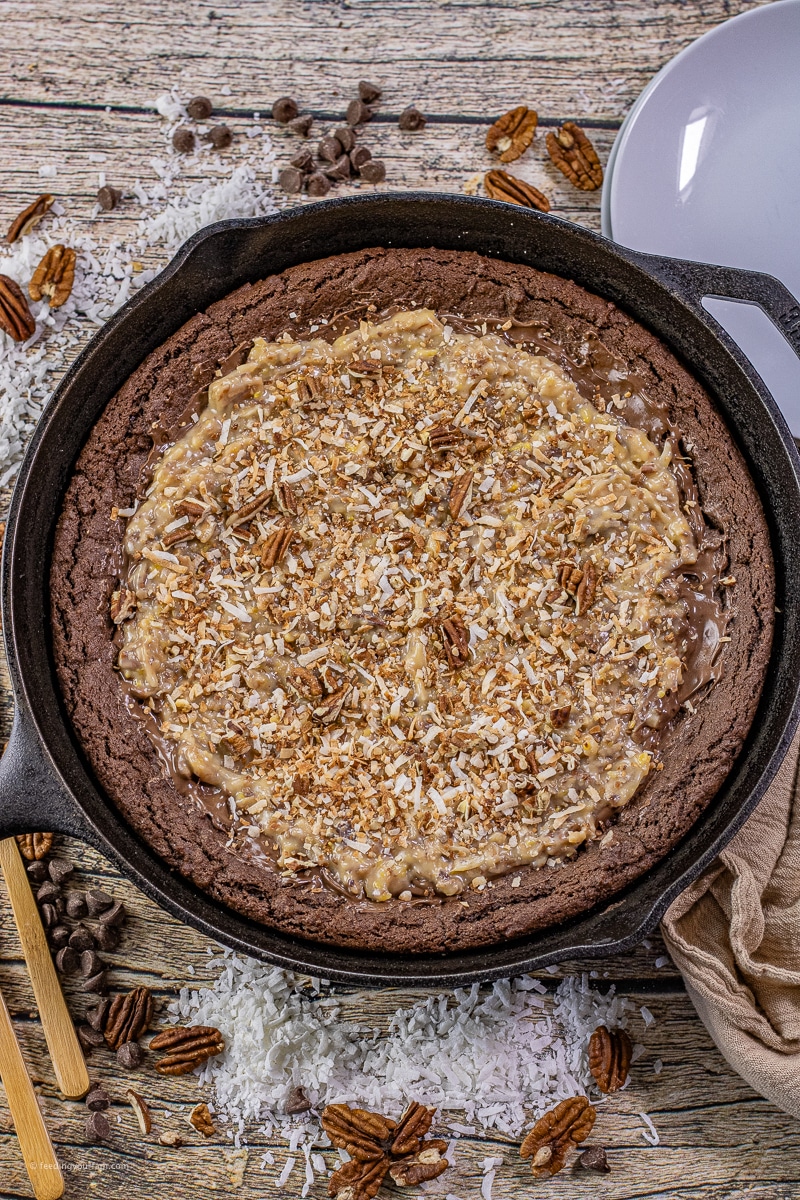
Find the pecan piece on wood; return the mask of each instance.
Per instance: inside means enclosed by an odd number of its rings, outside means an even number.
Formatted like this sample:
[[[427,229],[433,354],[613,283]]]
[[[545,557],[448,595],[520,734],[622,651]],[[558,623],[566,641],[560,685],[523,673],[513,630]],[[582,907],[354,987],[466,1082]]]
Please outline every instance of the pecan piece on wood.
[[[346,1150],[352,1158],[364,1162],[377,1160],[385,1156],[384,1146],[395,1133],[398,1124],[392,1120],[366,1110],[352,1109],[347,1104],[330,1104],[321,1113],[322,1127],[335,1147]]]
[[[30,232],[39,221],[43,218],[54,202],[54,196],[50,194],[42,194],[22,211],[12,222],[7,233],[7,242],[12,243],[22,236]]]
[[[139,987],[126,994],[115,995],[110,1005],[103,1030],[106,1043],[111,1050],[117,1050],[123,1043],[136,1041],[148,1030],[153,1014],[153,997],[148,987]]]
[[[582,190],[590,191],[599,188],[603,181],[603,171],[596,152],[590,140],[579,126],[573,122],[566,122],[558,131],[547,133],[546,142],[547,150],[553,162],[574,186]]]
[[[379,1191],[389,1167],[389,1161],[385,1154],[373,1161],[362,1161],[354,1158],[335,1171],[329,1180],[328,1195],[339,1200],[371,1200]]]
[[[23,292],[18,284],[8,276],[0,274],[0,329],[4,330],[12,339],[18,342],[26,341],[35,331],[35,321]]]
[[[465,471],[452,481],[448,502],[448,510],[451,517],[455,520],[459,515],[468,499],[475,473],[471,471]]]
[[[575,1096],[562,1101],[538,1120],[521,1145],[520,1154],[523,1159],[531,1158],[533,1175],[537,1179],[555,1175],[564,1167],[569,1150],[586,1139],[595,1123],[596,1111],[585,1096]]]
[[[486,173],[483,180],[486,193],[489,198],[530,208],[546,213],[550,211],[550,203],[547,197],[531,184],[500,170],[493,170]]]
[[[458,616],[453,616],[442,621],[440,625],[440,634],[449,665],[453,669],[461,668],[467,663],[469,655],[469,636],[462,619]]]
[[[63,305],[71,293],[74,281],[76,258],[75,249],[59,244],[49,248],[41,260],[34,273],[29,285],[29,294],[32,300],[38,301],[47,295],[51,310]]]
[[[205,1102],[201,1102],[194,1107],[189,1116],[189,1120],[192,1126],[206,1138],[213,1137],[216,1131],[209,1108]]]
[[[600,1025],[592,1034],[589,1042],[588,1053],[589,1067],[600,1091],[606,1094],[619,1090],[627,1080],[632,1054],[632,1042],[626,1031],[618,1028],[609,1029],[604,1025]]]
[[[390,1178],[400,1187],[411,1187],[436,1178],[444,1172],[449,1166],[448,1160],[444,1157],[448,1143],[434,1138],[424,1142],[418,1151],[392,1162],[389,1167]]]
[[[537,112],[522,104],[501,116],[488,130],[486,136],[486,146],[489,151],[498,155],[501,162],[507,163],[518,159],[531,144],[538,122]]]
[[[155,1070],[160,1074],[172,1076],[182,1075],[190,1072],[210,1058],[224,1052],[225,1043],[220,1031],[213,1027],[200,1026],[184,1027],[176,1026],[159,1034],[150,1042],[150,1049],[157,1051],[166,1051],[165,1057],[155,1064]]]
[[[297,515],[298,510],[296,493],[290,484],[279,482],[274,487],[274,496],[275,502],[278,508],[283,514],[291,516]]]
[[[49,854],[53,844],[53,833],[36,833],[16,834],[16,840],[21,854],[28,861],[37,861]]]
[[[111,620],[115,624],[121,624],[133,616],[137,608],[136,595],[130,588],[122,587],[117,589],[112,593],[110,609]]]
[[[430,1130],[435,1110],[412,1100],[404,1113],[395,1131],[389,1153],[394,1157],[414,1154],[421,1148],[422,1140]]]
[[[462,435],[458,428],[440,424],[430,429],[428,435],[428,442],[431,450],[438,454],[454,448],[462,441]]]
[[[264,544],[261,554],[261,565],[265,568],[273,568],[280,562],[288,549],[294,537],[294,531],[289,525],[281,525],[274,529],[268,536]]]

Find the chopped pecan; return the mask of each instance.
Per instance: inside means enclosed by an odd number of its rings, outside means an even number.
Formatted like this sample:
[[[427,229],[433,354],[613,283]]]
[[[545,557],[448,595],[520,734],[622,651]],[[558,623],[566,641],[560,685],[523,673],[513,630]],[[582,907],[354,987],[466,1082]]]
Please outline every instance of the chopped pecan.
[[[301,695],[316,699],[323,695],[323,686],[318,674],[294,662],[286,670],[286,681],[291,686]]]
[[[232,755],[240,758],[248,752],[251,748],[251,743],[244,735],[237,733],[231,733],[226,735],[223,741],[224,745],[229,748]]]
[[[31,300],[38,301],[47,295],[51,310],[63,305],[71,293],[74,281],[76,254],[73,248],[59,244],[49,248],[35,270],[28,289]]]
[[[448,511],[454,520],[458,517],[468,498],[474,477],[474,471],[465,471],[452,481],[448,502]]]
[[[354,1158],[335,1171],[329,1180],[328,1195],[339,1200],[372,1200],[379,1190],[389,1167],[389,1159],[383,1155],[374,1161],[362,1161]]]
[[[600,1025],[592,1034],[589,1042],[588,1057],[590,1070],[601,1092],[608,1094],[619,1090],[627,1080],[632,1054],[632,1045],[630,1037],[625,1030],[617,1028],[609,1029],[604,1025]]]
[[[439,453],[455,448],[462,441],[462,435],[458,428],[443,424],[439,424],[430,429],[428,435],[428,442],[432,451]]]
[[[21,854],[28,861],[37,861],[49,854],[53,844],[53,833],[36,833],[16,834],[16,840]]]
[[[563,1168],[569,1150],[587,1138],[595,1122],[596,1110],[585,1096],[575,1096],[562,1101],[538,1120],[521,1145],[520,1154],[523,1159],[531,1158],[533,1175],[536,1179],[555,1175]]]
[[[113,592],[111,599],[110,613],[113,624],[121,624],[133,616],[137,607],[136,595],[130,588],[121,587]]]
[[[297,515],[298,509],[296,493],[290,484],[283,482],[278,482],[274,488],[274,496],[275,502],[278,508],[283,514],[291,516]]]
[[[261,565],[265,568],[273,568],[280,562],[288,549],[294,537],[294,531],[289,525],[280,525],[271,532],[265,542],[261,554]]]
[[[54,196],[49,194],[42,194],[28,206],[12,221],[7,234],[7,242],[12,243],[22,236],[30,232],[49,210],[54,201]]]
[[[116,1050],[123,1044],[130,1041],[136,1041],[148,1030],[153,1014],[153,997],[148,987],[139,987],[126,994],[118,994],[113,997],[105,1022],[104,1035],[106,1043],[110,1049]]]
[[[297,385],[297,394],[298,398],[301,403],[307,403],[315,399],[322,393],[323,389],[322,385],[319,379],[312,375],[308,375],[299,381]]]
[[[552,725],[556,728],[562,727],[568,720],[571,710],[571,704],[565,706],[553,708],[550,715]]]
[[[189,1116],[189,1120],[192,1126],[206,1138],[212,1137],[216,1131],[210,1111],[206,1103],[202,1102],[194,1107]]]
[[[174,511],[177,518],[185,515],[189,517],[190,521],[198,519],[206,513],[207,507],[201,501],[187,497],[176,503]]]
[[[557,579],[562,588],[570,594],[574,596],[578,585],[581,581],[583,577],[583,571],[570,562],[564,562],[559,565],[557,573]]]
[[[603,171],[596,152],[590,140],[579,126],[573,122],[566,122],[558,131],[547,133],[546,142],[547,150],[553,162],[574,186],[582,190],[590,191],[599,188],[603,181]]]
[[[432,1139],[425,1142],[419,1151],[391,1163],[389,1167],[389,1176],[399,1187],[411,1187],[436,1178],[448,1168],[449,1164],[444,1155],[448,1142]]]
[[[13,340],[20,342],[25,341],[32,336],[36,328],[34,319],[22,290],[16,282],[8,276],[0,274],[0,329],[4,330]]]
[[[187,540],[194,536],[194,530],[191,524],[187,524],[171,531],[170,533],[162,535],[161,544],[166,550],[174,545]]]
[[[325,725],[331,724],[339,717],[351,687],[350,683],[346,683],[336,691],[329,694],[317,705],[312,710],[313,719]]]
[[[486,146],[489,151],[498,155],[501,162],[507,163],[518,159],[531,144],[538,122],[537,112],[522,104],[501,116],[488,130],[486,136]]]
[[[442,621],[439,627],[442,641],[449,665],[453,669],[461,668],[467,663],[469,655],[469,636],[462,619],[458,616],[453,616]]]
[[[489,198],[535,209],[545,213],[550,211],[550,204],[548,198],[531,184],[501,170],[493,170],[486,173],[484,177],[484,188]]]
[[[155,1036],[150,1043],[150,1049],[157,1051],[166,1051],[165,1057],[155,1064],[155,1070],[160,1074],[174,1076],[188,1073],[210,1058],[224,1052],[225,1043],[220,1031],[213,1027],[199,1026],[185,1027],[175,1026]]]
[[[357,359],[351,361],[348,365],[348,371],[357,377],[364,376],[374,376],[380,374],[383,368],[383,363],[378,359]]]
[[[235,527],[244,523],[268,504],[271,497],[269,491],[265,490],[263,491],[241,506],[227,518],[226,527]]]
[[[590,607],[595,598],[598,580],[598,576],[596,568],[591,560],[587,560],[584,566],[581,580],[577,587],[576,596],[576,615],[580,616]]]
[[[132,1089],[128,1089],[126,1092],[127,1099],[132,1108],[141,1131],[143,1135],[149,1134],[152,1128],[152,1117],[148,1106],[143,1097]]]

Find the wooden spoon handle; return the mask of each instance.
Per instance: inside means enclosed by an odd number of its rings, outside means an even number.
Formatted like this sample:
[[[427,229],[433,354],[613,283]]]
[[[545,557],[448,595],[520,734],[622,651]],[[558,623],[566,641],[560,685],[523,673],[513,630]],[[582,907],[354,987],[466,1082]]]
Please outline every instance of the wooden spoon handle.
[[[30,1181],[37,1200],[56,1200],[63,1195],[64,1185],[62,1174],[15,1034],[4,998],[0,995],[0,1074]]]
[[[15,839],[0,840],[0,862],[32,984],[44,1033],[60,1091],[67,1098],[82,1098],[89,1090],[89,1078],[85,1061],[58,979],[34,897]]]

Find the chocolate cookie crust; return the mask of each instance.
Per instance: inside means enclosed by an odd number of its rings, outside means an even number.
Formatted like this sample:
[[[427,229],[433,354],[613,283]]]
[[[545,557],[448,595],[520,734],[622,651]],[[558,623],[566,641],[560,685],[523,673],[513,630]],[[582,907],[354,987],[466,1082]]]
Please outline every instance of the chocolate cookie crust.
[[[686,832],[715,794],[740,750],[758,702],[771,643],[774,581],[767,529],[758,497],[745,465],[705,392],[660,342],[613,305],[560,278],[464,252],[374,249],[300,266],[238,291],[194,318],[147,359],[105,409],[78,461],[56,532],[51,579],[55,658],[65,699],[75,730],[98,780],[128,821],[167,863],[226,905],[293,936],[398,952],[454,950],[514,937],[568,918],[609,897],[656,863]],[[174,429],[194,394],[239,345],[258,335],[272,340],[285,331],[304,338],[320,318],[340,313],[355,321],[373,304],[379,312],[392,305],[423,305],[468,319],[495,317],[548,327],[570,356],[580,358],[587,336],[597,336],[611,354],[627,363],[690,444],[699,496],[707,521],[724,534],[729,574],[735,577],[725,672],[695,713],[678,717],[663,748],[664,762],[620,816],[604,846],[592,847],[559,869],[522,869],[515,889],[510,876],[456,901],[359,903],[296,883],[287,884],[266,866],[225,849],[226,836],[205,811],[177,792],[143,727],[128,711],[114,663],[117,651],[108,605],[117,581],[124,519],[111,520],[112,508],[132,505],[153,442],[152,427]]]

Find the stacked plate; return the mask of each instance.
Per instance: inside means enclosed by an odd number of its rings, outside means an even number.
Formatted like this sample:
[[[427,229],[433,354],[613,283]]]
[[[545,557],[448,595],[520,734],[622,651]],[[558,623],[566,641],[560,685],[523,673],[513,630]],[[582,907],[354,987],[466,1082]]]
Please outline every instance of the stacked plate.
[[[602,200],[602,232],[620,243],[643,251],[763,271],[777,276],[800,299],[800,0],[777,0],[732,19],[699,38],[658,73],[632,107],[614,144],[607,168]],[[776,398],[796,438],[800,436],[800,362],[760,307],[709,297],[704,304],[746,353]]]

